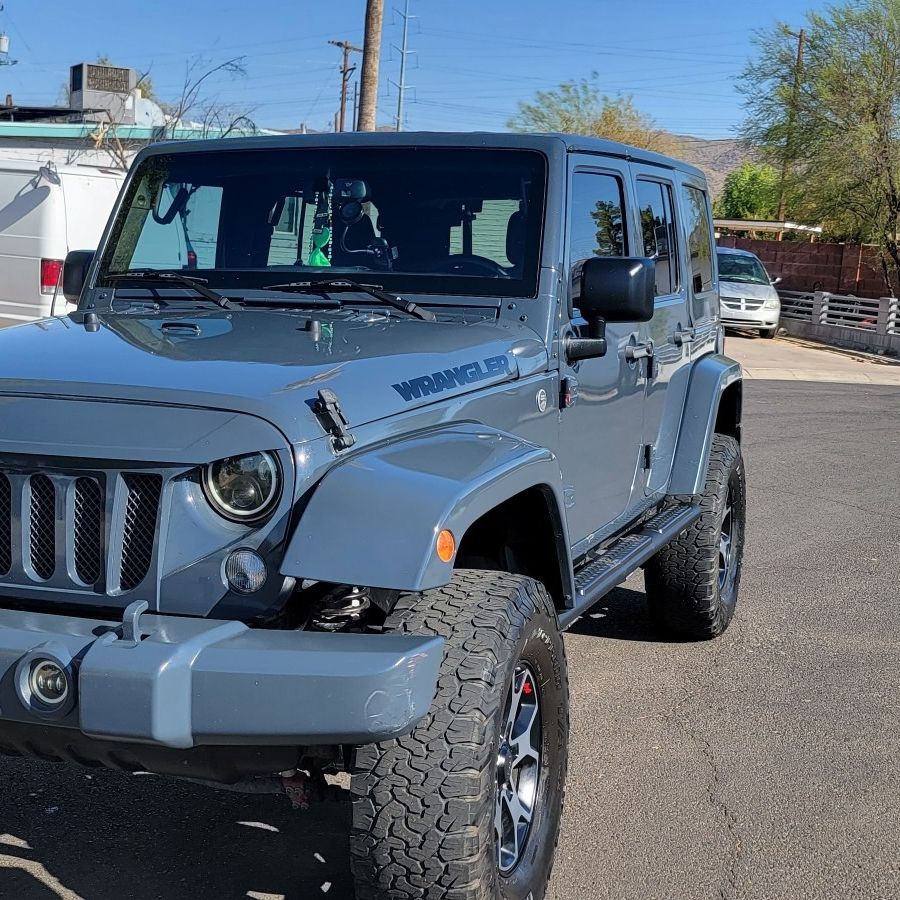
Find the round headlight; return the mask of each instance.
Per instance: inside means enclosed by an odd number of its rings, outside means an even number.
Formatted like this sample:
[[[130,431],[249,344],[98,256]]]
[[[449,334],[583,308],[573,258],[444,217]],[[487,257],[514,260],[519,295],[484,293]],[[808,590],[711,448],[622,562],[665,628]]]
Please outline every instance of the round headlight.
[[[271,511],[279,498],[281,483],[279,466],[274,456],[266,451],[219,460],[207,466],[204,475],[204,487],[209,502],[219,514],[234,521],[247,522],[258,520]]]

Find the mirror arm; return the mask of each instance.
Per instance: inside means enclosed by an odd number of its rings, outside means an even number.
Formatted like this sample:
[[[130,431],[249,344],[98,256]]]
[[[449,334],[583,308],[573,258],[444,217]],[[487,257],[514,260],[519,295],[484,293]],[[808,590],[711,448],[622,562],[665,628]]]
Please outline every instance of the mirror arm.
[[[600,316],[591,318],[588,327],[589,337],[579,337],[569,334],[565,340],[565,352],[569,363],[584,359],[604,357],[607,352],[606,321]]]

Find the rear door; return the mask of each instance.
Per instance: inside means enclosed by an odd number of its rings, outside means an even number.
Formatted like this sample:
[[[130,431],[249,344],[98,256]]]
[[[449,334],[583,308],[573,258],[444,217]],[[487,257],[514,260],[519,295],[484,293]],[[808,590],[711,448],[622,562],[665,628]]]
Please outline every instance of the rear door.
[[[690,368],[691,327],[692,321],[688,301],[686,244],[679,233],[680,217],[677,212],[678,185],[673,171],[653,166],[633,165],[634,190],[640,218],[641,244],[636,253],[655,260],[656,271],[656,293],[654,317],[641,328],[641,342],[653,341],[654,357],[648,374],[644,407],[642,477],[644,493],[649,495],[664,489],[668,480],[684,404]]]

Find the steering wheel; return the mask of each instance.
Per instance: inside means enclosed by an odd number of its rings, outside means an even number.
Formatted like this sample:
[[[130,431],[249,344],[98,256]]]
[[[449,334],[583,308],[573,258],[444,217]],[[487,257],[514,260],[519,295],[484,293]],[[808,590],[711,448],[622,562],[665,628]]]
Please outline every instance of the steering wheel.
[[[430,271],[442,274],[452,274],[497,277],[508,278],[509,274],[502,266],[490,259],[479,255],[455,254],[436,262],[428,267]]]

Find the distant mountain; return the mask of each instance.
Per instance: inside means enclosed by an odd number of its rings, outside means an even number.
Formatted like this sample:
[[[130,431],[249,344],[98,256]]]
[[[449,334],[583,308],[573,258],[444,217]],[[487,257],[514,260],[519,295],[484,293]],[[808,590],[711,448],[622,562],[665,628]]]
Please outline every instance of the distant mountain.
[[[686,135],[674,135],[676,139],[682,144],[678,155],[685,161],[702,170],[706,175],[713,196],[716,197],[721,193],[726,175],[739,168],[745,162],[753,159],[753,153],[738,139],[721,139],[709,140]]]

